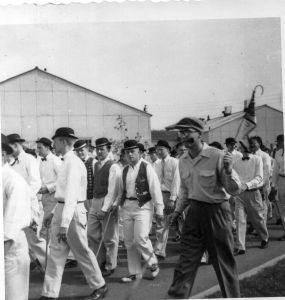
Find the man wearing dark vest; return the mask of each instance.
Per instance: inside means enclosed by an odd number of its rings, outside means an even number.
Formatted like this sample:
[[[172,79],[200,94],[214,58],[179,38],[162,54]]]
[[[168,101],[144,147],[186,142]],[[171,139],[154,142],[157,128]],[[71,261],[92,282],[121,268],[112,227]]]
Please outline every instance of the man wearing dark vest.
[[[110,276],[114,271],[117,266],[117,260],[119,236],[118,231],[118,215],[117,211],[111,213],[109,210],[118,196],[120,179],[121,175],[121,170],[118,164],[111,160],[109,155],[111,148],[111,144],[107,138],[103,137],[96,140],[96,151],[98,160],[95,164],[94,173],[94,184],[92,205],[90,209],[87,228],[89,245],[96,255],[99,265],[101,265],[102,273],[104,277]],[[102,246],[100,248],[99,247],[102,238],[103,240]],[[97,256],[98,249],[99,249],[99,252]]]
[[[87,199],[85,202],[85,206],[88,212],[89,212],[92,202],[93,197],[94,177],[94,168],[96,161],[89,153],[88,151],[88,147],[85,141],[83,140],[77,140],[74,145],[74,149],[76,152],[79,158],[82,160],[86,167],[87,171]]]
[[[158,178],[154,170],[149,163],[142,159],[138,143],[134,140],[129,140],[124,143],[124,149],[130,164],[124,168],[120,186],[120,203],[123,213],[124,239],[127,250],[129,276],[122,278],[122,282],[131,282],[142,277],[141,255],[148,265],[153,279],[159,274],[158,262],[153,250],[151,242],[149,238],[149,234],[151,223],[153,217],[154,207],[156,208],[157,219],[162,221],[164,207],[162,195]]]

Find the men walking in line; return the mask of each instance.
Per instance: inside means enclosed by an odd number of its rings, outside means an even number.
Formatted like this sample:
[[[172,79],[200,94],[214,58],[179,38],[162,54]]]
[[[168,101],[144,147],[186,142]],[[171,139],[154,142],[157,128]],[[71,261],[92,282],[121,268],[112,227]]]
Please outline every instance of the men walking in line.
[[[107,292],[107,288],[94,254],[88,246],[86,227],[87,221],[86,210],[84,204],[86,199],[87,177],[87,172],[85,167],[81,160],[77,157],[73,151],[73,147],[74,143],[77,138],[71,128],[64,127],[56,130],[55,134],[53,137],[55,151],[63,156],[63,162],[59,172],[56,187],[55,199],[59,202],[55,207],[54,212],[45,218],[44,224],[49,225],[51,221],[51,236],[50,251],[47,262],[47,265],[41,299],[57,299],[59,294],[64,267],[70,249],[75,257],[90,287],[94,290],[91,295],[85,298],[87,300],[97,300],[103,298]]]
[[[109,158],[109,153],[111,149],[111,144],[107,138],[103,137],[95,140],[97,157],[98,161],[95,163],[94,174],[94,185],[92,205],[89,213],[87,230],[88,228],[88,237],[89,245],[97,257],[98,262],[101,267],[102,273],[104,277],[110,276],[114,271],[117,266],[117,259],[119,238],[118,227],[118,211],[110,212],[109,210],[118,196],[119,190],[119,183],[121,175],[121,170],[118,164]],[[100,244],[103,246],[99,249]],[[103,244],[100,240],[103,239]]]
[[[29,292],[29,267],[30,263],[27,240],[23,229],[30,225],[31,215],[31,192],[29,187],[23,178],[8,165],[8,155],[13,154],[13,149],[9,146],[7,138],[1,133],[2,168],[3,217],[4,235],[4,253],[5,275],[5,300],[27,300]]]
[[[11,134],[7,136],[9,144],[13,150],[14,161],[11,165],[14,170],[23,177],[29,186],[31,190],[31,199],[32,219],[31,226],[25,228],[25,232],[29,246],[31,258],[40,267],[44,268],[45,264],[46,240],[38,236],[39,235],[37,226],[39,225],[39,205],[38,201],[37,194],[41,187],[41,182],[39,170],[39,166],[37,160],[31,155],[26,153],[23,148],[23,143],[26,141],[17,134]]]
[[[284,149],[284,135],[282,134],[277,136],[277,149],[278,149],[275,154],[275,159],[273,168],[272,183],[272,187],[273,192],[277,192],[278,200],[280,204],[279,206],[281,209],[280,211],[281,217],[285,218],[285,170]],[[285,239],[285,235],[284,235],[278,239],[284,241]]]
[[[77,140],[74,145],[74,149],[76,152],[78,156],[83,162],[84,163],[87,170],[87,199],[85,202],[85,206],[88,212],[89,212],[92,204],[93,195],[94,179],[94,168],[96,161],[89,153],[87,143],[83,140]]]
[[[147,264],[153,279],[157,276],[159,272],[158,262],[153,250],[149,235],[150,227],[153,216],[154,206],[156,209],[156,216],[158,221],[163,220],[163,210],[164,206],[159,182],[158,178],[154,170],[149,163],[142,159],[137,141],[133,140],[129,140],[124,143],[124,149],[126,152],[130,164],[124,168],[121,180],[121,203],[123,212],[125,245],[127,249],[128,264],[129,276],[123,277],[121,282],[131,282],[142,277],[141,255]]]
[[[179,167],[181,182],[180,192],[177,205],[175,211],[171,216],[170,223],[177,219],[184,209],[189,205],[181,236],[181,254],[177,265],[174,272],[173,281],[168,291],[169,296],[176,298],[189,298],[194,282],[197,270],[200,264],[201,258],[205,250],[208,250],[217,276],[223,297],[240,297],[238,276],[236,263],[233,254],[233,237],[230,224],[231,220],[231,215],[228,200],[229,196],[228,193],[235,194],[239,192],[241,184],[237,174],[232,167],[232,155],[229,153],[225,154],[221,150],[208,146],[202,139],[202,133],[204,129],[204,123],[200,119],[194,118],[183,118],[178,123],[168,128],[180,130],[180,135],[187,148],[189,149],[188,153],[180,158],[179,163]]]
[[[245,243],[246,233],[247,217],[261,238],[261,244],[260,248],[264,249],[268,247],[268,232],[266,226],[266,221],[263,212],[263,203],[260,191],[263,185],[263,169],[262,160],[259,156],[250,154],[248,148],[240,141],[243,158],[238,159],[234,164],[233,167],[238,174],[242,184],[241,189],[241,194],[236,197],[236,206],[235,213],[237,230],[236,231],[236,240],[235,244],[234,255],[238,255],[245,254]]]
[[[155,253],[159,261],[160,260],[164,260],[166,256],[166,248],[168,237],[169,230],[166,221],[166,217],[174,211],[176,202],[178,196],[180,185],[180,180],[178,164],[178,160],[174,158],[169,155],[171,148],[167,141],[159,140],[156,145],[156,150],[160,159],[159,163],[155,166],[155,170],[158,176],[160,183],[163,198],[164,206],[164,215],[165,217],[163,221],[156,221],[156,235],[157,239],[156,246],[156,251]]]

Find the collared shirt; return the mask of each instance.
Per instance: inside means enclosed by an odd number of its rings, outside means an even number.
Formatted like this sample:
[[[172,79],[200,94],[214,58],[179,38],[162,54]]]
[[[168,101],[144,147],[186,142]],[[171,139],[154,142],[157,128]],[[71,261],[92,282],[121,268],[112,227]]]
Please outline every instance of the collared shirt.
[[[176,201],[178,197],[180,186],[179,164],[179,162],[176,158],[172,157],[169,156],[171,155],[167,155],[165,159],[161,159],[155,166],[155,170],[158,176],[161,186],[161,190],[164,191],[170,192],[170,200]]]
[[[270,177],[272,172],[271,171],[271,159],[269,155],[265,152],[259,149],[259,150],[255,152],[255,156],[256,155],[260,157],[261,157],[263,165],[263,183],[264,187],[270,188]]]
[[[87,178],[87,173],[86,168],[84,164],[80,158],[70,149],[63,157],[64,159],[61,167],[59,171],[56,186],[55,198],[60,201],[66,202],[59,205],[64,205],[62,213],[61,226],[68,228],[71,221],[73,217],[77,202],[86,200]]]
[[[144,161],[147,165],[146,169],[150,195],[153,200],[148,202],[143,206],[151,209],[152,201],[156,209],[157,215],[163,215],[163,211],[164,207],[162,195],[159,181],[154,169],[151,167],[150,163],[145,160],[141,158],[135,166],[129,165],[128,172],[126,178],[126,197],[129,198],[133,197],[137,198],[135,187],[136,178],[137,178],[141,163]],[[120,182],[120,194],[118,198],[121,198],[123,191],[123,180],[121,175]]]
[[[210,147],[204,142],[202,150],[198,156],[193,159],[190,157],[189,153],[185,153],[179,160],[179,168],[181,181],[180,192],[175,211],[182,212],[189,203],[188,199],[192,199],[203,202],[212,203],[220,203],[230,198],[229,193],[233,195],[238,194],[240,190],[241,183],[237,174],[233,169],[231,174],[226,174],[223,165],[224,152],[218,149]]]
[[[114,163],[110,168],[108,180],[108,192],[104,199],[103,205],[101,209],[102,211],[107,212],[115,201],[116,201],[119,195],[120,177],[121,179],[122,170],[118,164]],[[102,161],[101,162],[101,169],[105,163],[110,160],[111,160],[109,154],[106,159]]]
[[[148,161],[154,169],[155,169],[158,164],[160,163],[160,159],[158,159],[154,162],[150,161],[152,160]]]
[[[242,160],[242,158],[241,158],[234,163],[233,167],[239,176],[240,179],[242,184],[246,184],[248,188],[248,190],[255,189],[261,187],[263,184],[263,165],[261,157],[254,155],[250,154],[249,157],[250,159],[246,160]]]
[[[280,175],[284,176],[285,174],[285,167],[284,150],[282,149],[278,149],[280,150],[276,151],[275,158],[273,166],[272,184],[272,186],[276,186],[279,176]]]
[[[86,160],[82,160],[85,165],[85,162],[91,157],[93,159],[92,162],[92,167],[94,171],[95,162],[96,164],[97,160],[92,156],[88,154],[85,159]]]
[[[2,167],[2,182],[3,204],[3,213],[4,235],[4,241],[11,240],[16,240],[20,230],[30,225],[31,217],[31,191],[29,187],[23,178],[14,170],[6,163]]]
[[[45,160],[40,160],[40,174],[42,182],[42,187],[46,187],[48,189],[49,193],[51,193],[55,192],[56,182],[59,169],[62,163],[61,159],[55,155],[51,153],[50,153],[46,156]]]

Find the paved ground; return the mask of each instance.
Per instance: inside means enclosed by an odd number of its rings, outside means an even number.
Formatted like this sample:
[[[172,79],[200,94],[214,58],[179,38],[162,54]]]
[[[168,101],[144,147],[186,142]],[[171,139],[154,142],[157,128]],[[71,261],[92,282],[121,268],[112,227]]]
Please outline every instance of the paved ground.
[[[160,264],[161,270],[159,277],[152,281],[145,279],[142,280],[137,290],[134,294],[132,299],[141,300],[165,299],[168,288],[172,280],[174,266],[179,256],[179,244],[170,241],[167,248],[168,254],[168,258]],[[285,242],[280,242],[276,239],[283,234],[281,226],[269,225],[270,237],[270,244],[268,249],[262,250],[258,248],[260,242],[258,238],[250,235],[247,242],[247,251],[246,255],[238,256],[237,261],[239,273],[243,273],[251,269],[280,255],[284,254],[285,250]],[[79,268],[66,270],[63,279],[60,296],[60,299],[78,300],[91,293],[91,291],[87,284],[83,275]],[[127,271],[126,250],[120,250],[119,257],[120,257],[119,266],[116,271],[111,277],[107,278],[109,292],[105,299],[108,300],[110,299],[125,300],[132,287],[132,284],[123,284],[119,282],[121,277],[127,275]],[[214,272],[212,266],[201,265],[199,269],[193,290],[192,295],[199,293],[217,284],[217,280]],[[30,300],[38,299],[40,294],[43,281],[43,277],[38,271],[31,273],[30,286]]]

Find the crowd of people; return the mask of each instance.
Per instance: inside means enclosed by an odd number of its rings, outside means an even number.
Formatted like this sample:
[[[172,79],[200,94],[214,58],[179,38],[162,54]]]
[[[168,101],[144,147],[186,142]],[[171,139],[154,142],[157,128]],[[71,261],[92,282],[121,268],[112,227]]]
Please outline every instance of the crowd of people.
[[[121,280],[123,284],[140,280],[146,271],[153,280],[160,272],[159,263],[167,258],[167,245],[170,225],[176,233],[174,241],[181,243],[180,258],[174,270],[173,280],[168,292],[171,298],[189,299],[199,264],[207,257],[214,268],[224,297],[240,297],[237,268],[234,256],[246,254],[246,233],[254,230],[260,238],[260,249],[266,249],[269,245],[269,236],[267,228],[267,220],[272,218],[275,208],[279,223],[284,222],[285,200],[284,134],[278,135],[273,153],[264,148],[261,137],[251,136],[248,144],[230,137],[225,140],[225,150],[218,141],[207,145],[202,138],[204,123],[198,118],[184,118],[174,125],[172,129],[178,130],[181,141],[172,149],[167,140],[159,140],[156,145],[147,149],[135,139],[125,141],[118,160],[114,159],[111,142],[105,137],[98,138],[92,148],[83,140],[78,139],[73,129],[66,127],[58,128],[52,138],[42,137],[36,141],[37,147],[36,151],[25,149],[25,140],[18,134],[1,135],[4,220],[5,289],[7,300],[27,300],[29,291],[29,271],[36,267],[45,275],[40,299],[58,299],[65,267],[79,266],[93,292],[83,299],[94,300],[104,298],[109,288],[104,279],[116,272],[119,246],[127,249],[128,273]],[[153,229],[155,234],[154,244],[149,238]],[[280,237],[281,242],[285,240],[285,235]]]

